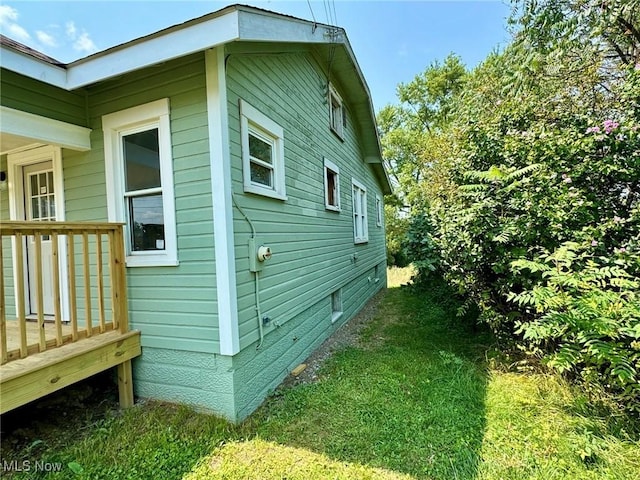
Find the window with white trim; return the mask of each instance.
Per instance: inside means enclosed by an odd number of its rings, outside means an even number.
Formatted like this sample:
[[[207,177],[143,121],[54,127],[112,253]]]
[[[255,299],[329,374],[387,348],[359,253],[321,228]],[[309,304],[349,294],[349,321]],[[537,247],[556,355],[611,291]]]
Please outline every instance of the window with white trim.
[[[332,312],[331,322],[333,323],[340,319],[343,313],[342,298],[342,290],[338,289],[331,294],[331,298]]]
[[[355,179],[352,179],[352,191],[353,211],[354,243],[366,243],[368,239],[367,210],[367,196],[366,187]]]
[[[382,227],[383,219],[383,205],[382,198],[378,195],[377,194],[375,198],[376,218],[376,226],[378,227]]]
[[[244,190],[246,192],[262,195],[286,201],[284,161],[284,135],[283,128],[272,120],[244,101],[240,100],[241,139],[242,147]]]
[[[326,209],[338,212],[340,211],[340,196],[339,173],[338,167],[332,162],[325,158],[324,161],[324,183],[325,205]]]
[[[124,222],[126,234],[127,266],[169,266],[178,264],[173,183],[173,176],[169,111],[169,99],[164,99],[103,116],[102,121],[105,151],[105,163],[107,186],[108,214],[110,221]]]
[[[330,118],[330,127],[333,132],[337,134],[340,139],[344,139],[344,132],[346,124],[346,111],[345,111],[342,99],[336,90],[333,85],[329,84],[329,96]]]

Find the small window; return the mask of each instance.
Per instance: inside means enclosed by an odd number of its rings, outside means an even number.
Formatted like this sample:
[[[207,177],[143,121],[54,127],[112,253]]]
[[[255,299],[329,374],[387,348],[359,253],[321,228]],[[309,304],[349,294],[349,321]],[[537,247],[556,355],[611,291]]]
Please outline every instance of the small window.
[[[367,200],[366,187],[353,178],[352,180],[353,219],[354,231],[354,243],[366,243],[368,239],[367,210]]]
[[[103,116],[102,121],[104,137],[109,221],[125,222],[126,228],[127,266],[157,266],[178,265],[177,252],[170,123],[168,98]]]
[[[333,324],[341,317],[343,313],[342,301],[341,288],[332,293],[331,297],[332,313],[331,320]]]
[[[346,114],[342,99],[333,86],[334,85],[330,85],[329,88],[330,123],[330,129],[342,139],[344,139],[344,131],[346,124]]]
[[[284,162],[283,128],[250,105],[241,100],[240,104],[244,191],[251,193],[258,194],[286,201]]]
[[[335,164],[324,158],[324,182],[325,204],[326,209],[339,212],[340,210],[340,196],[339,173],[339,169]]]
[[[378,227],[382,227],[383,221],[383,203],[381,197],[378,195],[376,195],[376,202],[375,206],[376,210],[376,226]]]

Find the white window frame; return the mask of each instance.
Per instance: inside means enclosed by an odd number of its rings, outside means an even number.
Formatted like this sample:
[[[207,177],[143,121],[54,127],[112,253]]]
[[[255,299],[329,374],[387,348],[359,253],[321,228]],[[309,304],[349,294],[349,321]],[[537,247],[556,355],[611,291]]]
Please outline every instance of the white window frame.
[[[354,178],[352,178],[352,198],[353,216],[354,238],[354,243],[358,244],[368,242],[368,229],[367,206],[367,190],[364,185]]]
[[[342,298],[342,289],[338,289],[331,293],[330,297],[332,313],[331,318],[331,323],[334,323],[340,319],[344,313],[343,309]]]
[[[109,221],[125,222],[126,267],[162,266],[174,266],[178,265],[173,169],[169,108],[169,99],[166,98],[102,116],[102,124],[104,141],[108,215]],[[163,203],[164,229],[165,242],[164,250],[136,251],[132,250],[130,229],[125,197],[125,171],[122,139],[123,135],[153,129],[158,128],[161,191]]]
[[[341,211],[340,186],[340,177],[339,170],[338,166],[329,160],[324,157],[324,166],[323,170],[324,178],[324,188],[325,208],[332,211],[339,212]],[[329,204],[329,194],[328,173],[331,172],[335,175],[335,182],[334,197],[336,200],[336,205]]]
[[[341,140],[344,140],[344,133],[346,125],[346,112],[342,98],[332,84],[329,84],[329,92],[328,96],[329,110],[329,123],[331,131],[335,133]]]
[[[380,195],[376,194],[375,200],[376,216],[376,226],[378,227],[382,227],[383,219],[383,204],[382,199]]]
[[[242,152],[244,192],[261,195],[281,200],[286,200],[284,149],[284,131],[282,127],[252,106],[241,99],[240,105],[241,138]],[[249,153],[249,137],[250,133],[272,145],[273,186],[269,187],[252,181],[250,168],[252,160]]]

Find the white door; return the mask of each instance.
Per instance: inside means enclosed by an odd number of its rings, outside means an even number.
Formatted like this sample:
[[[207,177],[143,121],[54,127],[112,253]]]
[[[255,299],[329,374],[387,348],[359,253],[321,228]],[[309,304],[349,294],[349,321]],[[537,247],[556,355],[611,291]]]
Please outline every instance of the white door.
[[[29,221],[56,221],[56,212],[54,172],[51,160],[23,167],[24,190],[24,205],[25,219]],[[51,240],[49,236],[43,236],[41,252],[42,257],[42,275],[43,315],[54,315],[53,262]],[[35,238],[31,235],[27,240],[26,258],[27,264],[29,309],[26,314],[38,315]]]

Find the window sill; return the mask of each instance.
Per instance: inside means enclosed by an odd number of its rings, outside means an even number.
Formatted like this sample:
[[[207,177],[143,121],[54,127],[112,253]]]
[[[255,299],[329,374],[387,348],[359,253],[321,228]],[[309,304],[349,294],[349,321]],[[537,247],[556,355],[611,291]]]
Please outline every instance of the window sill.
[[[358,239],[354,240],[354,244],[364,244],[368,243],[368,238],[364,239]]]
[[[286,201],[287,197],[286,195],[270,189],[264,188],[259,187],[254,185],[248,185],[244,184],[244,192],[268,197],[273,198],[279,200]]]
[[[330,129],[333,134],[342,142],[346,141],[345,140],[344,134],[335,129],[334,127],[330,126]]]
[[[332,324],[336,322],[343,316],[343,312],[334,312],[332,313],[331,322]]]
[[[339,213],[341,212],[341,208],[339,207],[334,206],[330,205],[325,205],[325,208],[326,210],[334,212]]]
[[[173,258],[168,256],[164,256],[161,258],[157,256],[127,256],[125,262],[126,267],[155,267],[178,266],[179,264],[177,258]]]

